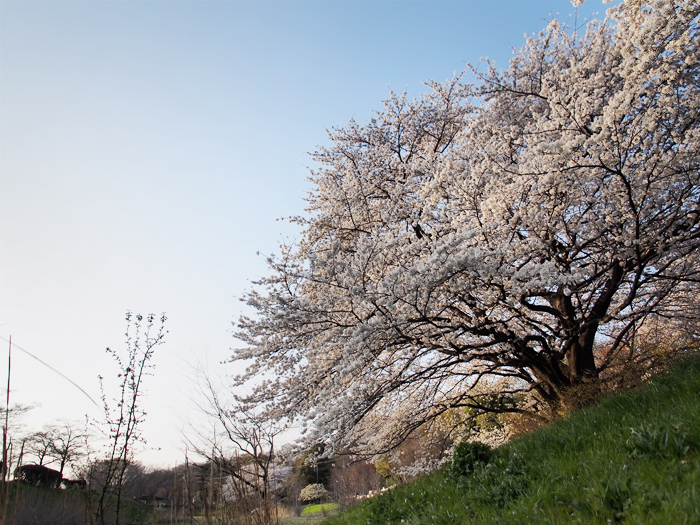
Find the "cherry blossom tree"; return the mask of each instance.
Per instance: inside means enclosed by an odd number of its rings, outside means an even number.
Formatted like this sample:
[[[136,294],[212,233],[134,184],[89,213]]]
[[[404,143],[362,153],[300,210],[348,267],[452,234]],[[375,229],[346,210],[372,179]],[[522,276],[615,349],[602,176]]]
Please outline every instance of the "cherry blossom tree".
[[[321,484],[310,484],[303,488],[300,493],[299,499],[306,502],[319,501],[323,499],[328,497],[329,494],[325,487]]]
[[[257,315],[239,319],[237,337],[246,344],[232,358],[250,362],[240,384],[256,379],[252,393],[245,398],[272,419],[301,419],[310,423],[311,441],[320,440],[379,453],[396,445],[412,431],[455,407],[513,412],[530,410],[517,400],[527,397],[554,413],[576,403],[578,387],[596,388],[607,360],[595,361],[594,346],[604,343],[610,360],[649,319],[676,315],[697,291],[700,236],[700,4],[693,0],[629,0],[609,10],[605,21],[591,21],[583,35],[553,21],[539,35],[529,38],[504,71],[491,64],[475,72],[479,82],[468,85],[460,75],[445,83],[429,82],[430,92],[416,99],[394,94],[366,125],[352,122],[329,133],[333,145],[317,150],[306,216],[296,218],[303,232],[299,240],[268,260],[272,272],[244,297]]]

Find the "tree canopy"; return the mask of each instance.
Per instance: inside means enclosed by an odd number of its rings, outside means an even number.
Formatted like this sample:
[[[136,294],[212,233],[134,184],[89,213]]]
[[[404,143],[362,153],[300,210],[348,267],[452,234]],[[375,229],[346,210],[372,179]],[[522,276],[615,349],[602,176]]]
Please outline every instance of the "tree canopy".
[[[696,314],[687,307],[697,290],[700,235],[700,105],[699,4],[693,0],[630,0],[610,9],[605,21],[591,21],[582,35],[553,20],[540,34],[528,39],[506,69],[474,69],[478,82],[469,85],[461,74],[444,83],[428,82],[429,92],[415,99],[394,93],[365,125],[353,121],[330,132],[332,144],[311,154],[320,167],[314,171],[306,216],[295,218],[304,230],[299,240],[268,260],[272,272],[243,298],[257,314],[239,319],[237,337],[246,344],[233,355],[233,360],[252,360],[240,383],[260,378],[246,401],[261,408],[269,419],[298,418],[311,422],[314,439],[380,452],[396,444],[412,430],[455,407],[525,411],[515,400],[526,392],[544,406],[559,408],[578,384],[594,384],[611,359],[650,318]],[[595,359],[594,348],[603,342],[609,348],[605,359]]]

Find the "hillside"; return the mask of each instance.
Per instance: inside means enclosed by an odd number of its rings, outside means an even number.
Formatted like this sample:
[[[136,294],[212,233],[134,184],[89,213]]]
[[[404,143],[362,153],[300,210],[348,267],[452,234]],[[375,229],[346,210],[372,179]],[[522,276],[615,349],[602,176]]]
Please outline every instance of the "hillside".
[[[90,523],[85,491],[78,490],[52,489],[32,486],[16,482],[10,482],[9,491],[9,501],[6,523],[14,525],[82,525]],[[122,516],[120,522],[126,525],[144,525],[152,522],[153,509],[148,506],[131,499],[123,498],[122,503]],[[105,522],[114,523],[113,510],[108,510]],[[115,504],[113,498],[108,497],[108,509],[114,509]],[[92,493],[92,509],[96,507],[96,494]]]
[[[578,411],[566,419],[495,450],[486,465],[477,463],[469,475],[455,475],[445,468],[366,502],[324,522],[328,525],[370,524],[539,523],[587,523],[688,524],[700,522],[700,355],[685,360],[668,373],[656,377],[643,388],[609,396],[594,406]]]

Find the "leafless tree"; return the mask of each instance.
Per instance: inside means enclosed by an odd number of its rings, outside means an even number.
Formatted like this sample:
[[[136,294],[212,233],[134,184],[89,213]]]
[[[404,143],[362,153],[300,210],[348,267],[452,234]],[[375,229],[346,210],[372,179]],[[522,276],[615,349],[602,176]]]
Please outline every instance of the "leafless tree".
[[[198,455],[206,459],[210,471],[209,478],[221,478],[223,486],[220,501],[224,506],[234,504],[237,510],[246,511],[238,514],[238,518],[229,512],[225,519],[232,524],[240,518],[245,522],[260,524],[276,523],[275,500],[273,492],[273,462],[275,458],[274,438],[281,431],[274,424],[264,421],[252,412],[246,410],[236,403],[235,398],[223,399],[221,392],[213,383],[207,374],[201,373],[200,385],[203,401],[199,407],[211,423],[211,427],[208,432],[193,426],[191,435],[188,439],[189,444]]]
[[[66,466],[70,465],[72,461],[82,456],[85,435],[81,432],[76,430],[75,426],[69,422],[62,422],[48,425],[41,430],[31,434],[26,438],[25,453],[31,454],[36,458],[39,465],[47,465],[56,464],[61,475],[65,477],[64,472]]]
[[[155,315],[141,316],[127,312],[126,348],[123,353],[107,348],[107,353],[113,357],[118,366],[119,387],[117,395],[112,401],[108,400],[101,377],[102,397],[108,441],[108,447],[105,460],[99,463],[103,466],[98,486],[99,496],[95,513],[96,521],[104,525],[109,500],[108,495],[113,495],[116,502],[115,525],[119,525],[121,504],[126,469],[133,458],[135,445],[144,440],[138,429],[146,417],[139,401],[143,394],[143,382],[152,367],[151,361],[156,347],[163,344],[166,333],[164,326],[166,319],[164,313],[158,321]],[[89,481],[98,481],[94,475]]]

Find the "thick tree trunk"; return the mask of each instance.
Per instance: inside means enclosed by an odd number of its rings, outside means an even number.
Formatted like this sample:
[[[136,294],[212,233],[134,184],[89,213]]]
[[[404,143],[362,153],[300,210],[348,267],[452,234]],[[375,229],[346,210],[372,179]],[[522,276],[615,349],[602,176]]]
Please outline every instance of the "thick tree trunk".
[[[539,382],[535,387],[555,418],[574,409],[586,405],[596,400],[600,394],[600,388],[593,350],[598,324],[594,323],[570,342],[564,353],[566,359],[562,360],[552,355],[548,360],[543,354],[530,353],[525,356],[527,362],[526,366]]]
[[[597,331],[597,323],[585,331],[577,338],[566,352],[566,356],[568,367],[570,385],[573,387],[582,382],[589,382],[597,378],[597,372],[594,359],[593,348],[595,340],[595,335]]]
[[[562,407],[564,412],[584,406],[593,402],[600,396],[601,391],[593,350],[597,328],[597,323],[583,331],[566,352],[566,359],[568,367],[569,386],[564,392],[564,397],[562,401]]]

